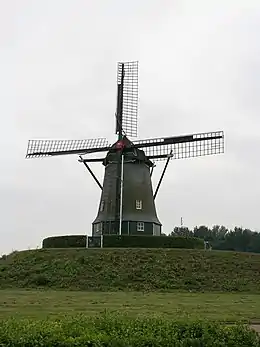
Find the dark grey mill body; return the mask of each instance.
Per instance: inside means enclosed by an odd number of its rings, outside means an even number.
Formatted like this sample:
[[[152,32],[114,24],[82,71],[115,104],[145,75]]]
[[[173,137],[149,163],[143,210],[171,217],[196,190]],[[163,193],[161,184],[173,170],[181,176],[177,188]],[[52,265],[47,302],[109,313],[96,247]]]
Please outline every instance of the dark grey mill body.
[[[153,192],[150,171],[153,164],[145,155],[144,151],[131,147],[129,139],[125,139],[126,147],[124,154],[123,185],[123,200],[122,217],[122,234],[141,235],[139,234],[157,235],[161,235],[161,224],[158,218],[153,197]],[[116,207],[116,186],[117,178],[118,156],[114,150],[116,143],[115,143],[103,162],[105,169],[103,184],[103,189],[101,195],[98,213],[92,225],[92,232],[93,236],[103,234],[118,234],[118,223],[115,219]],[[137,222],[144,222],[144,230],[140,232],[137,229]],[[136,200],[142,200],[142,209],[136,209]]]

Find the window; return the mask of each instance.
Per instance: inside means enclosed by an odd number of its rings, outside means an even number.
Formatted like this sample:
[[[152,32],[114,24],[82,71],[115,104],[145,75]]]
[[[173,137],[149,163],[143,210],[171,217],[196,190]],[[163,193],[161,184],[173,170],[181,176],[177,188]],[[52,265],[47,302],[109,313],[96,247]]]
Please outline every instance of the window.
[[[141,211],[142,207],[142,200],[136,200],[136,209],[140,209]]]
[[[104,210],[105,201],[103,199],[100,204],[100,212],[103,212]]]
[[[137,231],[144,231],[144,222],[137,222]]]
[[[102,231],[102,223],[103,222],[94,224],[94,235],[92,236],[100,235]]]
[[[102,221],[101,223],[97,223],[97,227],[96,232],[97,234],[101,234],[102,232]]]

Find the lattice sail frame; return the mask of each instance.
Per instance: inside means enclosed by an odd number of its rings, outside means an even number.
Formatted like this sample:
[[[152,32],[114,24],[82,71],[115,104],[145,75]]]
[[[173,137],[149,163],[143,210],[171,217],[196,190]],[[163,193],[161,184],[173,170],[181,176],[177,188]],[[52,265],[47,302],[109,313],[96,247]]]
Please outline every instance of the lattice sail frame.
[[[26,158],[35,158],[51,156],[55,155],[70,154],[82,154],[99,149],[108,147],[108,142],[106,138],[97,138],[95,139],[69,140],[29,140],[28,145],[27,151]]]
[[[122,63],[122,62],[118,63],[117,78],[117,84],[120,85],[123,71],[123,66],[124,68],[123,96],[122,115],[122,125],[123,131],[127,136],[132,137],[137,137],[137,126],[138,104],[138,61],[134,61],[130,62],[126,62]]]
[[[181,159],[202,156],[218,154],[224,153],[224,131],[216,131],[218,132],[203,133],[191,135],[187,135],[187,141],[183,141],[177,142],[179,137],[173,138],[161,138],[142,140],[132,142],[136,145],[141,144],[158,143],[158,145],[143,148],[139,146],[152,161],[166,160],[171,151],[172,151],[172,157],[169,159]],[[168,142],[176,140],[176,143],[170,143]],[[180,137],[179,138],[184,140],[186,136]],[[164,141],[167,144],[163,144]]]

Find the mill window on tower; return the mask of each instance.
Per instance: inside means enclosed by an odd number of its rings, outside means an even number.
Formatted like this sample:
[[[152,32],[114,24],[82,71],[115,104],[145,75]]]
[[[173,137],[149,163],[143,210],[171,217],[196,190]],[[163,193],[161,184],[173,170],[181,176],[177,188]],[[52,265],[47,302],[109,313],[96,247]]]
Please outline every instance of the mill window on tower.
[[[137,231],[142,232],[144,231],[144,222],[137,222]]]
[[[105,201],[103,199],[100,204],[100,212],[103,212],[104,210]]]
[[[136,209],[137,209],[141,210],[142,208],[142,200],[136,200]]]

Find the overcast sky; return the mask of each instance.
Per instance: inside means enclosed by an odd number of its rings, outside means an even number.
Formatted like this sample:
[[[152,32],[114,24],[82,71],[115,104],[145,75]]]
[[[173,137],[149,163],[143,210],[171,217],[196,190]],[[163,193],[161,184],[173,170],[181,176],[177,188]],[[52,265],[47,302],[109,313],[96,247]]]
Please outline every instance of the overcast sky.
[[[43,238],[53,235],[91,233],[91,224],[97,213],[100,195],[100,190],[76,156],[25,160],[28,139],[42,138],[67,139],[107,137],[110,142],[116,141],[114,119],[116,103],[116,70],[118,61],[139,60],[139,138],[167,136],[221,130],[225,132],[225,155],[171,161],[157,198],[157,212],[166,234],[180,223],[181,216],[186,226],[223,224],[230,228],[241,226],[260,231],[259,203],[260,199],[260,135],[260,59],[260,2],[256,0],[120,0],[0,0],[0,110],[1,124],[0,237],[0,254],[40,246]],[[91,166],[102,182],[104,167],[98,163]],[[157,183],[164,164],[158,163],[153,180]]]

